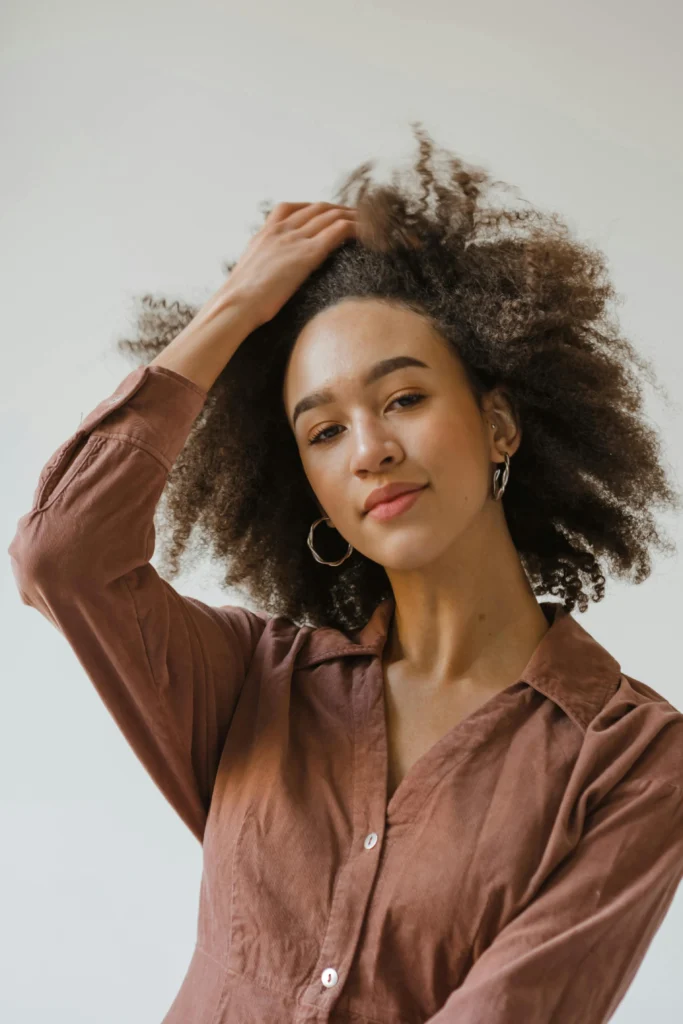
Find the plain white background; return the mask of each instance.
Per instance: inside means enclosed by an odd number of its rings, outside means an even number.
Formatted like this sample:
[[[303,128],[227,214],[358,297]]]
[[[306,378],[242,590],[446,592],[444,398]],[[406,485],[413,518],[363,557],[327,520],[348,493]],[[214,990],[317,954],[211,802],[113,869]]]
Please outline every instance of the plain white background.
[[[648,412],[662,432],[666,460],[682,478],[681,345],[679,306],[681,271],[680,5],[632,0],[459,4],[455,0],[251,3],[44,3],[5,3],[1,28],[2,371],[1,528],[5,549],[30,501],[41,466],[87,412],[112,392],[132,366],[114,353],[114,340],[132,328],[132,297],[145,291],[200,302],[219,287],[224,259],[238,258],[256,222],[260,200],[328,201],[341,176],[362,160],[375,159],[378,178],[415,155],[409,121],[421,119],[436,141],[519,187],[531,202],[560,212],[579,236],[606,251],[621,300],[620,316],[626,333],[653,362],[674,401],[667,405],[649,392]],[[19,600],[7,557],[0,568],[3,682],[0,727],[0,1018],[8,1024],[148,1024],[162,1019],[181,983],[194,944],[202,849],[163,799],[126,745],[59,632]],[[657,562],[652,578],[639,587],[610,582],[606,599],[579,619],[635,675],[683,709],[680,639],[681,555]],[[683,940],[683,890],[679,892],[614,1020],[621,1024],[649,1019],[664,1024],[680,1021],[683,993],[679,951]],[[235,602],[235,594],[218,590],[210,567],[173,585],[213,603]],[[683,544],[681,521],[664,521],[677,543]]]

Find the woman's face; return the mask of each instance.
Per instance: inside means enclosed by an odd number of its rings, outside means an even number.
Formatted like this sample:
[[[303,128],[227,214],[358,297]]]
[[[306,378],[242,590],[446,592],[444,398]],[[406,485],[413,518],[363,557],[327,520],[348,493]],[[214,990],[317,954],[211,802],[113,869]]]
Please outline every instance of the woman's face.
[[[486,509],[494,523],[502,514],[502,504],[493,501],[491,487],[494,460],[501,463],[492,439],[510,431],[511,421],[505,397],[490,391],[480,410],[458,355],[424,318],[411,310],[376,299],[354,298],[324,310],[305,325],[290,355],[284,379],[283,398],[288,418],[296,439],[304,470],[321,508],[345,540],[364,555],[388,569],[413,570],[438,560],[463,538]],[[374,489],[393,483],[425,486],[410,507],[386,520],[365,511],[364,503]],[[340,541],[339,553],[322,555],[329,559],[341,557],[347,548]],[[392,369],[389,362],[381,373],[383,361],[403,361]],[[316,547],[329,553],[330,541]],[[514,445],[504,446],[511,455]]]

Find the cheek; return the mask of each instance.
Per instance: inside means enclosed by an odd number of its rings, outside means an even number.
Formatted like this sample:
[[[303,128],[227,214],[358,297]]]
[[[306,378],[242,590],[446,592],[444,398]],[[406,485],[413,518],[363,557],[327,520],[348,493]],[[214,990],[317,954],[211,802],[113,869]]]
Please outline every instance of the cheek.
[[[302,462],[309,486],[317,499],[325,508],[329,510],[339,503],[340,483],[340,474],[332,459],[320,459],[317,464],[315,459],[307,459],[303,456]]]
[[[485,491],[488,465],[487,454],[478,424],[451,415],[429,425],[420,434],[418,455],[435,488],[452,497],[475,501]]]

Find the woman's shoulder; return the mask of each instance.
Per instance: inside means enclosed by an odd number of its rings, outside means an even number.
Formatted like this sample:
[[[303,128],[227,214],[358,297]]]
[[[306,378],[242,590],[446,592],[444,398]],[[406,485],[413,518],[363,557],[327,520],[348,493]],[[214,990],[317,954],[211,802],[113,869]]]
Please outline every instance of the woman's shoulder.
[[[613,761],[612,768],[618,769],[619,763],[630,781],[642,783],[658,783],[683,789],[683,713],[665,696],[654,687],[621,670],[618,687],[590,725],[587,735],[589,745],[602,747],[604,757],[608,752]]]
[[[673,709],[683,721],[683,713],[664,695],[648,684],[621,670],[621,687],[624,693],[630,693],[635,702],[641,705],[651,706],[654,711]],[[668,705],[668,709],[660,705]]]
[[[620,672],[619,686],[606,707],[621,706],[642,709],[641,714],[656,721],[664,723],[675,728],[676,734],[683,726],[683,713],[674,705],[670,699],[650,685],[623,671],[623,668]]]

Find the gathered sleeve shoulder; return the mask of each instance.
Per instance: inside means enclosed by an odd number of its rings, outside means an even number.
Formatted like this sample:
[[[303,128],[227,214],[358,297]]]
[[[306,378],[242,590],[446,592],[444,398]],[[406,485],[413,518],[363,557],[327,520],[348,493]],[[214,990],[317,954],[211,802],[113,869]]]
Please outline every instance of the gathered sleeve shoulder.
[[[177,592],[149,563],[155,548],[154,514],[170,470],[204,404],[207,393],[174,370],[143,365],[126,376],[112,396],[102,401],[57,449],[41,471],[30,510],[20,518],[8,551],[22,602],[38,610],[64,636],[133,750],[192,833],[202,841],[218,764],[240,691],[270,617],[236,605],[213,606]]]

